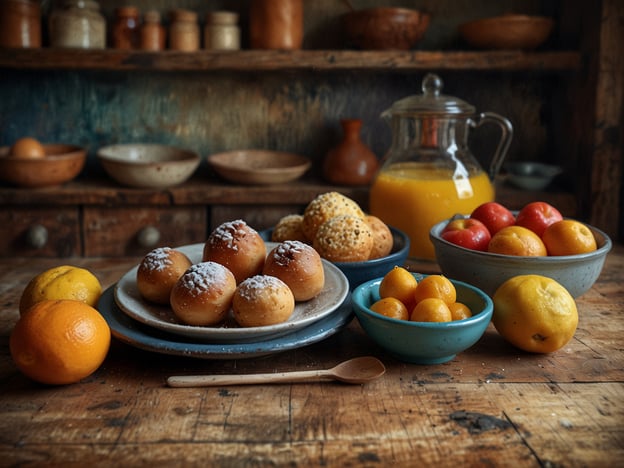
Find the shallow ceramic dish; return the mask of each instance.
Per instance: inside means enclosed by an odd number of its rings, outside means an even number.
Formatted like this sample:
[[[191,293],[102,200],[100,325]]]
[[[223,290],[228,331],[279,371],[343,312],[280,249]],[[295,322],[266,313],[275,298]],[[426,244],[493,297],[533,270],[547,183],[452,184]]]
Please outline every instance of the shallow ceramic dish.
[[[459,33],[468,44],[481,49],[535,49],[545,42],[550,35],[554,24],[553,20],[548,17],[513,14],[499,16],[472,21],[459,25]]]
[[[410,245],[410,239],[405,233],[395,228],[390,227],[393,237],[393,247],[389,255],[382,258],[361,262],[333,262],[333,264],[341,270],[348,280],[351,289],[366,281],[383,276],[395,266],[403,266],[408,256]],[[267,229],[259,233],[264,240],[270,241],[273,229]]]
[[[362,49],[379,50],[409,50],[422,38],[429,25],[430,15],[421,11],[403,8],[380,7],[353,11],[345,14],[342,18],[344,30],[347,37],[348,44]]]
[[[119,309],[114,298],[114,287],[109,287],[102,295],[98,303],[98,309],[109,325],[113,336],[123,342],[136,348],[161,354],[213,360],[250,358],[269,355],[303,347],[323,340],[342,330],[351,320],[353,315],[350,301],[346,300],[335,312],[322,319],[292,333],[282,336],[261,341],[242,343],[210,343],[198,342],[179,336],[169,334],[135,321]]]
[[[97,153],[100,162],[110,177],[125,186],[141,188],[165,188],[178,185],[187,180],[195,171],[200,163],[200,158],[198,154],[192,151],[165,145],[155,144],[122,144],[101,147]]]
[[[349,286],[347,280],[340,270],[329,262],[323,261],[325,276],[325,286],[319,295],[308,301],[296,303],[295,309],[288,321],[279,324],[268,326],[243,328],[238,326],[231,317],[220,327],[205,327],[185,325],[176,318],[170,307],[153,304],[143,298],[139,292],[136,283],[137,265],[122,276],[115,289],[115,299],[119,307],[131,318],[159,330],[198,340],[225,343],[237,343],[264,340],[294,332],[331,314],[343,303],[349,292]],[[199,263],[202,258],[204,243],[175,248],[187,255],[193,263]],[[267,252],[278,244],[268,242]]]
[[[302,176],[311,166],[310,160],[303,156],[286,152],[263,150],[238,150],[209,155],[207,160],[219,176],[231,182],[243,184],[256,184],[263,185],[284,183],[295,180]]]
[[[443,274],[449,277],[477,286],[488,294],[493,295],[497,288],[506,280],[517,275],[536,274],[553,278],[565,287],[573,297],[579,297],[591,288],[600,275],[607,253],[612,249],[612,242],[606,234],[596,228],[589,226],[596,239],[598,248],[594,252],[578,255],[529,257],[513,256],[483,252],[467,249],[444,240],[439,236],[449,220],[445,220],[433,226],[430,232],[430,238],[434,246],[437,262]]]
[[[450,361],[459,353],[473,346],[482,336],[489,324],[493,313],[493,302],[484,292],[473,286],[458,281],[452,280],[457,292],[457,301],[467,304],[473,315],[469,318],[445,323],[423,322],[415,322],[390,318],[372,311],[369,307],[379,299],[379,286],[383,278],[378,278],[362,284],[355,289],[352,294],[353,309],[363,329],[376,343],[400,360],[418,364],[436,364]],[[424,275],[413,274],[419,281]]]
[[[29,188],[47,187],[60,185],[74,179],[82,170],[86,161],[86,149],[78,146],[65,144],[43,144],[46,157],[33,159],[9,157],[10,147],[0,147],[0,179],[17,186]]]
[[[507,173],[507,180],[512,184],[523,189],[536,191],[545,189],[551,183],[555,177],[563,172],[562,167],[536,162],[514,162],[506,165]]]

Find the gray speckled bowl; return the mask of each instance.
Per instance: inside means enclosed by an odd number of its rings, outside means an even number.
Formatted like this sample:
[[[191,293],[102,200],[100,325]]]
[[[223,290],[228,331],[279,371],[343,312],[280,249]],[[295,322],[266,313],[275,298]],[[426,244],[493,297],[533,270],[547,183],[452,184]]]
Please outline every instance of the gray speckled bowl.
[[[200,158],[198,154],[192,151],[159,144],[120,144],[100,148],[97,154],[100,162],[110,177],[125,186],[141,188],[165,188],[181,184],[189,178],[197,168],[200,163]]]
[[[483,252],[467,249],[444,240],[439,236],[449,220],[445,220],[433,226],[430,232],[430,238],[434,246],[437,261],[443,274],[450,278],[460,280],[484,290],[487,294],[492,295],[503,282],[514,276],[528,274],[537,274],[553,278],[565,287],[573,297],[579,297],[590,289],[600,275],[607,253],[612,249],[612,242],[606,234],[596,228],[589,226],[597,242],[597,251],[585,254],[562,256],[523,257]]]

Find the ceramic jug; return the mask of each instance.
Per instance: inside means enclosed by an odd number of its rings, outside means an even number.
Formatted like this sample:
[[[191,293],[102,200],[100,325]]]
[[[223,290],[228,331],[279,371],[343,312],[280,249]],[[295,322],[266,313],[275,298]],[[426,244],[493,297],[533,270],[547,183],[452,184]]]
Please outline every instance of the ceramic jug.
[[[513,129],[509,120],[493,112],[475,113],[475,107],[460,99],[441,94],[443,83],[437,75],[427,74],[422,83],[422,94],[407,97],[394,103],[382,116],[389,121],[392,131],[392,143],[381,162],[381,168],[372,184],[370,194],[370,212],[388,224],[406,232],[411,240],[410,257],[435,261],[433,245],[429,239],[429,231],[433,225],[458,213],[469,214],[480,204],[494,200],[495,194],[493,181],[501,166],[512,139]],[[487,123],[494,123],[501,128],[501,136],[488,171],[484,171],[468,147],[469,131]]]

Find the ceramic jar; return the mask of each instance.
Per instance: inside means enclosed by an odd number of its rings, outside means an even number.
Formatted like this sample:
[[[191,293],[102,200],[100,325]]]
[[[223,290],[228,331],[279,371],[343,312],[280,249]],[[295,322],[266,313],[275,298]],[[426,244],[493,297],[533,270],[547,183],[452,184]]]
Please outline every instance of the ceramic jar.
[[[100,13],[99,3],[89,0],[66,0],[60,7],[53,10],[50,16],[49,21],[50,45],[53,47],[95,49],[104,49],[106,45],[106,20]]]
[[[150,10],[144,14],[144,20],[140,30],[140,47],[142,50],[155,51],[159,51],[165,49],[166,43],[166,31],[164,27],[161,23],[161,16],[159,12],[154,10]]]
[[[115,9],[115,19],[112,28],[112,47],[118,49],[138,49],[140,44],[140,24],[139,11],[136,7],[127,6]]]
[[[341,124],[343,131],[343,137],[341,142],[335,147],[329,150],[325,158],[323,166],[323,176],[328,182],[340,185],[348,185],[353,186],[366,185],[371,182],[378,169],[379,165],[377,157],[361,139],[360,134],[362,123],[361,119],[342,119]]]
[[[200,47],[200,30],[199,30],[197,14],[188,10],[179,9],[171,11],[171,20],[169,32],[169,48],[173,50],[186,51],[197,51]]]
[[[204,29],[204,49],[225,50],[235,50],[240,49],[240,30],[237,25],[238,19],[238,14],[232,12],[220,11],[206,14],[206,23]]]
[[[39,2],[20,0],[2,0],[0,3],[0,47],[13,48],[37,48],[41,47],[41,11]]]
[[[251,48],[258,49],[281,49],[288,50],[301,49],[303,40],[303,0],[253,0],[250,5],[250,14],[249,23]]]

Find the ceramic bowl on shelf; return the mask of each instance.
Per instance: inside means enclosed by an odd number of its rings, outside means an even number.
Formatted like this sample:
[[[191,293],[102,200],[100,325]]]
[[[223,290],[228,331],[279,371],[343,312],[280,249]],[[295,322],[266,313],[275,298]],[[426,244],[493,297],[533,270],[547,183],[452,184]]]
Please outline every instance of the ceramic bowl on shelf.
[[[457,292],[457,301],[464,303],[471,309],[472,317],[450,322],[415,322],[390,318],[371,310],[370,306],[379,299],[379,286],[383,278],[378,278],[359,285],[352,293],[352,306],[359,323],[370,338],[397,359],[415,364],[438,364],[451,360],[458,354],[473,346],[483,335],[492,317],[493,311],[493,302],[484,292],[473,286],[459,281],[452,280]],[[413,274],[419,281],[424,275]]]
[[[476,20],[464,23],[459,26],[459,33],[466,42],[474,47],[482,49],[523,49],[528,50],[537,48],[547,40],[551,33],[555,22],[549,17],[515,14],[504,15]]]
[[[35,188],[57,186],[72,180],[82,171],[86,161],[87,150],[80,146],[65,144],[42,144],[46,156],[37,158],[22,158],[9,156],[11,147],[0,147],[0,179],[16,186],[28,188]]]
[[[306,157],[296,154],[286,152],[266,150],[237,150],[213,154],[207,157],[208,162],[219,176],[230,182],[251,185],[265,185],[285,183],[298,179],[311,167],[311,161]]]
[[[591,288],[601,273],[607,254],[612,249],[612,242],[606,234],[595,227],[589,226],[597,242],[597,250],[583,254],[563,256],[549,256],[529,257],[498,254],[467,249],[442,239],[440,235],[449,220],[445,220],[433,226],[430,232],[430,238],[434,246],[437,262],[443,274],[450,278],[462,281],[476,286],[492,296],[497,288],[508,279],[517,275],[536,274],[552,278],[564,286],[573,297],[579,297]]]
[[[360,49],[377,50],[409,50],[421,39],[429,26],[430,18],[429,14],[421,11],[404,8],[379,7],[352,11],[343,15],[342,20],[348,44]]]
[[[388,272],[395,266],[403,266],[408,256],[410,245],[410,239],[404,232],[392,227],[389,227],[393,236],[393,246],[389,255],[381,258],[360,262],[331,262],[337,266],[348,279],[350,287],[352,290],[357,286],[372,279],[384,276]],[[267,229],[259,232],[264,241],[270,241],[273,229]]]
[[[100,162],[109,176],[122,185],[139,188],[165,188],[178,185],[187,180],[195,171],[200,163],[200,158],[198,154],[192,151],[161,144],[148,144],[132,143],[106,146],[99,149],[97,155]]]
[[[558,166],[546,164],[538,162],[514,162],[506,165],[507,175],[507,180],[512,184],[522,189],[536,191],[545,189],[551,183],[555,177],[563,172],[562,168]]]

